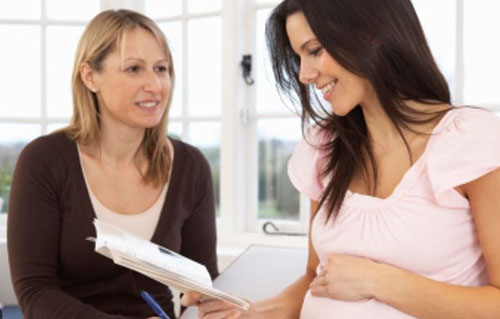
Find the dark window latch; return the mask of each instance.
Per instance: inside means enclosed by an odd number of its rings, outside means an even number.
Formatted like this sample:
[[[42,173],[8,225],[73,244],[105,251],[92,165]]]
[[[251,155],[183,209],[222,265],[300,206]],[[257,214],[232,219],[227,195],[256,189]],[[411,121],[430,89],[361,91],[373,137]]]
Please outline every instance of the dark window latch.
[[[293,236],[306,236],[306,233],[290,232],[284,232],[280,231],[278,227],[272,222],[268,221],[263,224],[262,228],[264,233],[268,235],[274,235]],[[272,227],[272,230],[268,229]]]
[[[251,75],[252,67],[252,56],[250,55],[243,55],[243,59],[240,63],[242,70],[243,79],[247,85],[251,85],[255,83]]]

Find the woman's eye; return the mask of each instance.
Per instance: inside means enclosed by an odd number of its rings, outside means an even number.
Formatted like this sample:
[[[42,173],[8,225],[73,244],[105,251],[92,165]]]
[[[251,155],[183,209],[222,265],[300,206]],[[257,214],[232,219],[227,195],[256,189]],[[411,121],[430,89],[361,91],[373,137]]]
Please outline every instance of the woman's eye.
[[[155,68],[156,72],[163,73],[167,72],[168,70],[169,69],[165,66],[159,66]]]
[[[139,70],[139,66],[129,66],[131,67],[127,67],[125,71],[129,73],[135,73]]]
[[[322,48],[323,47],[320,47],[310,50],[309,54],[315,57],[316,56],[318,55]]]

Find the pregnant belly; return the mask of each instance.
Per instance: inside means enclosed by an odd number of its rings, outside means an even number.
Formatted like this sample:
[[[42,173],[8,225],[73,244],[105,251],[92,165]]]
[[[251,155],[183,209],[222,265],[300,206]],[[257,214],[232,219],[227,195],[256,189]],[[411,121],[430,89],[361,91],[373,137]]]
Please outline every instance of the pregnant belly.
[[[370,299],[356,302],[349,302],[341,301],[329,298],[319,297],[315,297],[310,294],[309,290],[305,297],[300,317],[302,319],[366,319],[405,319],[414,318],[384,303],[378,301],[374,299]]]

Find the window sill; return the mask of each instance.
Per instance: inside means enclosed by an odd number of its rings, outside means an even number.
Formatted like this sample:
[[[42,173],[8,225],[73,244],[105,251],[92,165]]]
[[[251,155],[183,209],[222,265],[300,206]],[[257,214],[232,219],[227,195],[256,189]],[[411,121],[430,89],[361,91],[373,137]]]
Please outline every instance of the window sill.
[[[218,232],[218,246],[230,249],[239,250],[241,252],[249,246],[254,244],[276,246],[284,247],[307,248],[307,236],[268,235],[260,233],[251,233],[247,232],[233,233],[228,233]]]

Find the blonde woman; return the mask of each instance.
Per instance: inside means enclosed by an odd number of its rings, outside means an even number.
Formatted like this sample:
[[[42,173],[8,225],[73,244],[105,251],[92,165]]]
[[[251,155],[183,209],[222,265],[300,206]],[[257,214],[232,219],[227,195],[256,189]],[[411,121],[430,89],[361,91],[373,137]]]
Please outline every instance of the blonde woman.
[[[146,16],[127,10],[101,12],[88,25],[80,40],[76,55],[72,81],[73,89],[74,113],[69,126],[55,133],[38,138],[27,146],[19,157],[12,185],[8,227],[8,246],[13,285],[23,314],[29,319],[86,318],[147,318],[155,315],[139,295],[142,289],[152,293],[170,316],[174,317],[171,292],[164,286],[136,273],[115,265],[112,261],[95,253],[93,245],[84,239],[95,234],[92,221],[95,217],[112,223],[137,235],[178,252],[205,265],[213,277],[217,275],[215,240],[214,192],[208,163],[196,148],[166,136],[166,128],[174,81],[174,70],[170,51],[164,36],[156,24]]]

